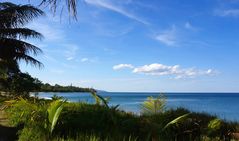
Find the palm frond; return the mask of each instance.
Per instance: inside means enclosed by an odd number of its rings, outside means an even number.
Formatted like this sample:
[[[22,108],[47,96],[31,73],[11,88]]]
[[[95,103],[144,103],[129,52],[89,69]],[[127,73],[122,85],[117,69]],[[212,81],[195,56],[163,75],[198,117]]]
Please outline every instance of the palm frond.
[[[105,106],[108,108],[109,108],[108,102],[107,99],[106,99],[103,97],[99,95],[97,95],[101,101],[104,105]]]
[[[5,9],[9,7],[17,6],[17,5],[10,2],[3,2],[1,3],[0,4],[0,10],[3,9]]]
[[[6,2],[8,3],[5,2],[1,3],[0,4],[0,27],[18,27],[22,26],[31,21],[35,18],[40,16],[44,15],[44,12],[41,10],[33,6],[29,5],[16,5],[12,3]]]
[[[15,57],[17,57],[15,59],[19,61],[24,60],[26,64],[29,64],[35,66],[39,68],[42,68],[44,65],[39,61],[32,57],[25,54],[17,53]]]
[[[108,108],[109,108],[108,102],[107,99],[106,99],[103,97],[99,95],[94,91],[92,91],[91,94],[95,100],[96,104],[98,104],[98,105],[102,103],[102,104]]]
[[[51,134],[52,132],[53,131],[56,124],[63,108],[64,104],[64,102],[59,100],[57,100],[52,102],[51,103],[47,110],[48,114],[48,120],[50,124],[48,128],[49,128]]]
[[[222,125],[222,121],[220,119],[216,118],[216,119],[211,120],[208,125],[208,128],[212,130],[216,130],[220,129],[221,125]]]
[[[190,114],[191,113],[186,113],[188,114],[185,114],[174,119],[168,123],[167,123],[163,129],[164,130],[169,127],[173,125],[179,125],[177,124],[181,123],[187,119],[187,118]]]
[[[22,39],[36,38],[40,38],[40,40],[43,36],[39,33],[33,30],[27,28],[21,27],[35,18],[40,16],[44,14],[45,13],[41,10],[33,6],[29,5],[18,5],[8,2],[0,2],[0,59],[4,61],[6,66],[5,65],[5,69],[9,70],[20,71],[19,69],[18,62],[22,60],[29,64],[40,67],[44,65],[40,62],[29,55],[33,55],[35,56],[42,52],[43,51],[39,48],[31,44],[21,40]]]
[[[44,36],[40,33],[30,29],[26,28],[0,28],[0,37],[7,38],[15,38],[24,39],[35,38],[42,39],[43,37]]]
[[[37,54],[42,53],[42,50],[39,48],[29,43],[19,40],[12,38],[0,38],[0,51],[6,53],[6,55],[10,53],[23,53],[28,54],[32,53],[34,55],[39,55]],[[0,58],[2,57],[1,55]],[[2,55],[4,55],[3,53]]]
[[[165,111],[166,107],[166,100],[165,96],[161,94],[162,95],[160,95],[156,98],[152,97],[152,96],[147,98],[147,100],[143,102],[144,103],[140,105],[141,107],[141,113],[147,115],[151,115],[161,113]]]
[[[65,0],[66,5],[68,12],[71,17],[72,15],[74,19],[77,20],[77,0]],[[50,6],[50,7],[54,14],[56,13],[56,9],[58,8],[60,4],[58,3],[62,0],[41,0],[40,6],[44,5],[45,6]],[[61,10],[63,10],[65,6],[63,5],[61,8]]]
[[[92,97],[95,99],[95,104],[100,105],[100,99],[96,92],[91,92]]]

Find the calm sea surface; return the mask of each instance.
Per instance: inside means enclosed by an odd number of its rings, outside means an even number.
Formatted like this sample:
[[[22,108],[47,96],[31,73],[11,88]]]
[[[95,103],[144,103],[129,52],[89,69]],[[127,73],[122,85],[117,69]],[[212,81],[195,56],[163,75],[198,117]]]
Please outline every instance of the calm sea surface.
[[[239,121],[239,93],[165,93],[167,100],[167,107],[170,108],[183,107],[188,109],[192,111],[201,112],[206,112],[211,114],[216,115],[223,119],[234,121]],[[110,105],[120,105],[120,109],[137,113],[141,112],[140,111],[140,104],[144,101],[150,96],[157,97],[160,93],[129,93],[123,92],[125,93],[117,92],[101,92],[100,95],[104,97],[110,97]],[[46,93],[42,92],[38,94],[40,98],[51,98],[54,94],[65,97],[68,101],[75,102],[84,101],[92,103],[94,100],[89,93]]]

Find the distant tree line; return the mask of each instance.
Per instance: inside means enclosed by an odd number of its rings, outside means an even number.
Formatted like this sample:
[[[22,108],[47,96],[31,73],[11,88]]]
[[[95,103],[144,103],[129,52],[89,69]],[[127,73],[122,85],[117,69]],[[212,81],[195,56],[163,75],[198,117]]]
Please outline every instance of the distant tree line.
[[[68,86],[62,86],[57,84],[53,85],[51,85],[47,83],[43,84],[42,82],[39,92],[89,92],[96,91],[92,88],[85,88],[73,86],[72,85]]]
[[[10,95],[21,96],[29,96],[29,92],[94,92],[96,91],[92,88],[85,88],[73,86],[72,85],[68,86],[62,86],[57,84],[53,85],[51,85],[48,83],[42,83],[39,79],[35,78],[33,78],[30,74],[26,73],[18,73],[13,75],[9,78],[5,79],[0,79],[0,92],[6,92],[10,94]]]

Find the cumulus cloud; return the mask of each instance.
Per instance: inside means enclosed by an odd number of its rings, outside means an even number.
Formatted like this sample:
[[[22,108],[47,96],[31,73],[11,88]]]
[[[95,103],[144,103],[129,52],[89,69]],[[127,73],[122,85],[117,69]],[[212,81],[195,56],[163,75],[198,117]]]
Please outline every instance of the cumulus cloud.
[[[114,71],[115,70],[118,70],[127,68],[132,69],[134,68],[134,66],[130,64],[120,64],[113,66]]]
[[[177,40],[176,31],[176,27],[174,26],[172,26],[171,29],[165,31],[160,34],[156,35],[155,39],[168,46],[172,46],[176,45]]]
[[[141,73],[153,75],[167,75],[176,73],[176,71],[177,71],[179,67],[178,65],[172,66],[168,66],[161,64],[153,63],[155,64],[145,65],[140,67],[134,68],[133,73]]]
[[[211,69],[203,70],[201,70],[193,68],[182,68],[178,65],[174,65],[172,66],[156,63],[153,64],[145,65],[144,66],[134,67],[130,64],[120,64],[113,67],[113,69],[118,70],[116,69],[128,68],[132,69],[133,74],[134,73],[150,75],[157,76],[172,76],[176,79],[185,78],[193,78],[198,76],[211,75],[215,74],[217,72]]]
[[[117,6],[112,3],[108,2],[110,1],[102,0],[85,0],[86,3],[99,7],[101,7],[115,12],[125,16],[129,18],[137,21],[146,25],[150,24],[147,21],[143,20],[140,18],[130,13],[126,10],[121,7]]]

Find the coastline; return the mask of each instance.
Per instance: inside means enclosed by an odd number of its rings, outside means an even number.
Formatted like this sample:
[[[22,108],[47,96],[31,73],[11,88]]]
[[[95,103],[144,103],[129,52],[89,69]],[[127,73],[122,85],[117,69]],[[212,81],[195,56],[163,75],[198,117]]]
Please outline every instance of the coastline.
[[[172,108],[183,107],[191,111],[198,112],[202,112],[214,114],[218,116],[223,119],[227,119],[231,121],[239,121],[237,114],[239,114],[237,107],[239,107],[238,100],[239,102],[239,95],[232,93],[221,93],[217,95],[217,93],[210,93],[201,95],[201,93],[189,93],[185,94],[179,93],[181,94],[175,93],[166,93],[165,95],[168,107],[168,108]],[[141,103],[146,100],[150,96],[157,97],[159,93],[129,93],[111,92],[107,92],[98,94],[105,98],[110,98],[109,103],[111,105],[120,105],[120,108],[129,112],[139,113],[139,108]],[[49,98],[56,94],[67,99],[71,102],[76,102],[83,101],[87,102],[94,103],[94,100],[89,93],[66,93],[40,93],[40,98]]]

